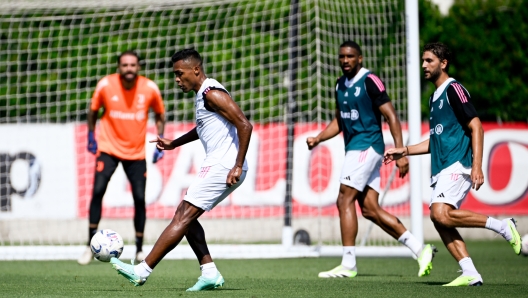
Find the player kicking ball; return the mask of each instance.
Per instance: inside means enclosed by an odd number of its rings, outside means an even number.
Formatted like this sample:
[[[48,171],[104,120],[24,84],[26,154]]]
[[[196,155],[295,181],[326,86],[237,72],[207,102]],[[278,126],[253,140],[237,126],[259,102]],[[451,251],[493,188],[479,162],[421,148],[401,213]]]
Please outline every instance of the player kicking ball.
[[[145,283],[155,267],[169,252],[177,246],[185,235],[199,262],[202,273],[196,284],[186,291],[197,291],[210,290],[224,285],[224,279],[213,261],[208,249],[204,231],[198,219],[204,212],[212,209],[243,183],[248,168],[245,158],[252,131],[252,126],[226,90],[218,81],[206,77],[203,70],[202,59],[198,52],[192,49],[184,49],[173,55],[172,60],[176,83],[186,93],[192,91],[196,92],[195,102],[196,114],[196,127],[184,135],[174,140],[159,137],[151,142],[155,142],[158,149],[165,150],[172,150],[187,143],[200,139],[206,152],[206,156],[199,173],[189,188],[183,200],[179,205],[171,222],[162,233],[143,262],[135,266],[126,264],[114,257],[110,261],[118,272],[136,286],[140,286]]]
[[[482,167],[483,145],[483,129],[474,107],[471,102],[469,93],[461,84],[447,75],[451,59],[450,50],[442,43],[430,43],[424,47],[422,59],[425,78],[433,83],[437,89],[429,99],[430,113],[430,138],[416,145],[389,149],[384,153],[384,160],[385,164],[409,155],[431,154],[432,176],[430,185],[433,189],[430,206],[430,217],[443,242],[450,253],[458,262],[462,270],[462,275],[444,286],[479,286],[483,284],[483,280],[472,262],[463,239],[456,229],[457,227],[474,228],[486,228],[496,232],[506,239],[519,256],[521,249],[521,239],[516,227],[515,219],[511,218],[500,220],[466,210],[461,210],[460,206],[472,187],[477,191],[484,182]]]

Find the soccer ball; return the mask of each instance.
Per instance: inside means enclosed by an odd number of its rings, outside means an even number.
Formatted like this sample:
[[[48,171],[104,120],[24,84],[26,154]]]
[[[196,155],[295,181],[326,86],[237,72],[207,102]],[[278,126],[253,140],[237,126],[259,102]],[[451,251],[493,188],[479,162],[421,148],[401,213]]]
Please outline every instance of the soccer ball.
[[[528,233],[521,238],[521,254],[525,255],[523,256],[528,256]]]
[[[124,243],[122,237],[116,232],[112,230],[108,229],[104,229],[97,232],[92,238],[90,244],[91,249],[94,256],[97,260],[104,262],[109,262],[112,257],[119,258],[122,252],[124,247]]]

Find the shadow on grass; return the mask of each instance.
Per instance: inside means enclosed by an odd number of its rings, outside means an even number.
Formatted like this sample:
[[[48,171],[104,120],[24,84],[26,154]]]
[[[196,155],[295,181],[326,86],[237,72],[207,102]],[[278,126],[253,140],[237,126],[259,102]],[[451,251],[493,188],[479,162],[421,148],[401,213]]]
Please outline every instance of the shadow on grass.
[[[419,284],[422,284],[432,286],[437,286],[446,284],[449,282],[419,282]]]
[[[399,274],[368,274],[361,273],[361,274],[356,276],[355,278],[368,277],[404,277],[403,275]]]

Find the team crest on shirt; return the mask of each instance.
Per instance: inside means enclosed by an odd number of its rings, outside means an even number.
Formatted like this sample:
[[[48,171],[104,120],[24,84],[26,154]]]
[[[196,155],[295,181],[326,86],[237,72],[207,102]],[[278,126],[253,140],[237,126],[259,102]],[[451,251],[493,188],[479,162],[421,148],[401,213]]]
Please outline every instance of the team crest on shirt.
[[[351,120],[357,120],[359,118],[359,114],[357,110],[353,109],[351,111]]]
[[[443,132],[443,126],[440,124],[439,124],[435,126],[435,132],[438,136],[439,135]]]
[[[145,95],[143,94],[138,94],[137,108],[140,109],[144,108],[145,104]]]
[[[348,92],[345,92],[344,97],[348,97]]]
[[[439,109],[442,109],[443,105],[443,99],[441,99],[440,102]]]
[[[111,100],[114,101],[119,101],[119,97],[116,95],[115,95],[111,97]]]
[[[360,87],[355,87],[355,92],[354,94],[357,98],[359,96],[361,89]]]

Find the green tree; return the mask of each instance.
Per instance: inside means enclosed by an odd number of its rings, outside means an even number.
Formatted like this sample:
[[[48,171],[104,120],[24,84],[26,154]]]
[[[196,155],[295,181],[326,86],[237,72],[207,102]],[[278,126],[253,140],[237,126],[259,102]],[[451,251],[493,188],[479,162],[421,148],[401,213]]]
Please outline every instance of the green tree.
[[[468,89],[481,119],[491,121],[499,119],[506,121],[528,121],[528,111],[525,101],[528,96],[528,87],[525,82],[528,75],[528,55],[526,49],[528,45],[528,12],[528,0],[501,0],[491,1],[457,0],[451,8],[447,16],[441,16],[433,5],[427,0],[420,0],[420,41],[422,48],[425,43],[436,41],[442,42],[449,46],[453,53],[450,75],[458,80]],[[422,80],[422,107],[423,115],[427,115],[428,105],[427,100],[433,90],[433,85]]]

